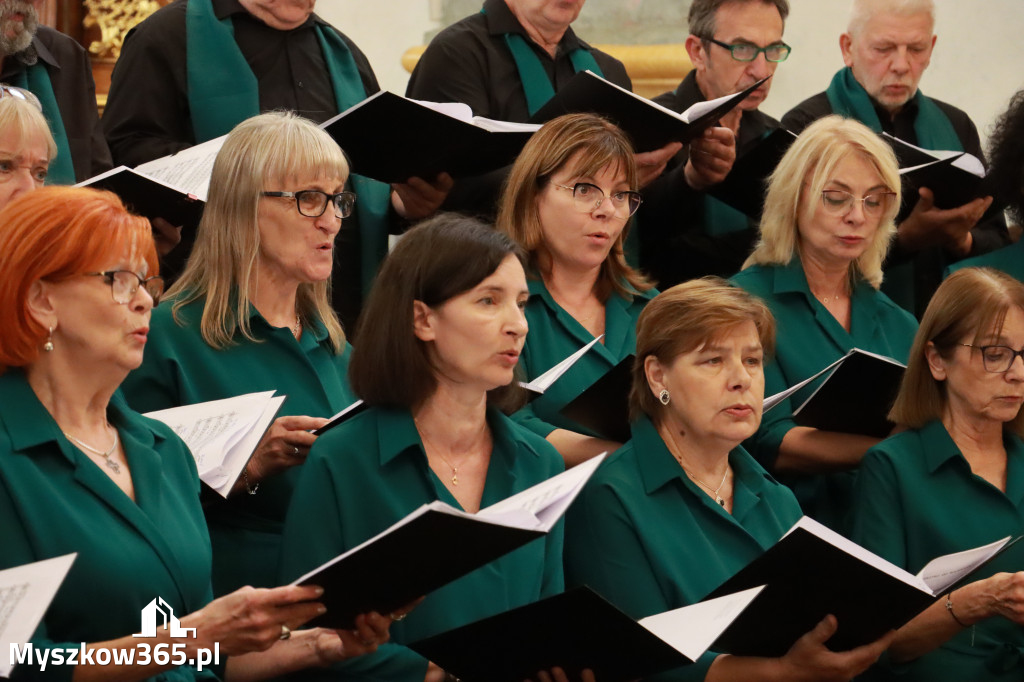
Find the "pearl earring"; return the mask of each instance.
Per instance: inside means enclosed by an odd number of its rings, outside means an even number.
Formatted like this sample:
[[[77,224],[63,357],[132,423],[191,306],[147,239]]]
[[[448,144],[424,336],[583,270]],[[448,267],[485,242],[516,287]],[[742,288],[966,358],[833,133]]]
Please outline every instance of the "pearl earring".
[[[47,340],[43,345],[43,350],[46,352],[51,352],[54,350],[54,346],[52,338],[52,334],[54,329],[53,327],[49,327]]]

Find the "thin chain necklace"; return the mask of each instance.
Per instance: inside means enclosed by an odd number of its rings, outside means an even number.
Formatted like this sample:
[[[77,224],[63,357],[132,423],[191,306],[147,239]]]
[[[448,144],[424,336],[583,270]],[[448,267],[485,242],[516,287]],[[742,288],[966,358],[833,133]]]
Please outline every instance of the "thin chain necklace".
[[[440,448],[432,448],[435,454],[450,468],[452,473],[451,480],[452,485],[458,486],[458,466],[452,464],[442,453]],[[418,421],[414,419],[421,436],[424,447],[425,453],[430,439],[419,425]],[[468,453],[459,464],[460,466],[471,457],[473,453]]]
[[[119,463],[112,459],[111,455],[117,447],[119,442],[118,432],[114,428],[113,442],[109,448],[105,451],[95,448],[66,432],[62,431],[67,438],[79,446],[90,452],[100,456],[104,458],[106,466],[116,474],[119,474],[121,470]]]
[[[726,505],[726,500],[721,497],[719,493],[727,480],[730,469],[727,464],[722,479],[717,488],[713,489],[696,476],[685,466],[681,457],[673,453],[685,473],[695,482],[713,495],[716,503],[723,507]]]

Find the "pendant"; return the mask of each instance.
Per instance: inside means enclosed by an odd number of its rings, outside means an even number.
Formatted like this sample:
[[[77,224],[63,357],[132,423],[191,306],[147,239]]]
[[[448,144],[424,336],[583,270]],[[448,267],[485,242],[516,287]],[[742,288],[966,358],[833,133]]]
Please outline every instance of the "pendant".
[[[451,481],[453,485],[458,486],[457,469],[453,467],[453,472]]]
[[[115,461],[109,458],[105,458],[105,462],[108,468],[109,468],[116,474],[120,474],[120,465]]]
[[[725,507],[726,503],[726,501],[722,498],[716,495],[716,501],[720,506]]]

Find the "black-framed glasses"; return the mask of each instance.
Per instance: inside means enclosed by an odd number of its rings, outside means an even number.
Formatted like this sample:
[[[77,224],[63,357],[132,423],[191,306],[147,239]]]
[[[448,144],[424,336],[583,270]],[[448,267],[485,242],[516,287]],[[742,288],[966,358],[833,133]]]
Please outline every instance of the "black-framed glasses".
[[[1024,362],[1024,349],[1020,350],[1015,350],[1011,347],[1000,345],[993,345],[977,346],[972,344],[960,343],[959,345],[977,349],[981,352],[984,367],[986,371],[993,373],[1005,373],[1011,368],[1014,361],[1018,355]]]
[[[592,183],[578,182],[571,186],[562,185],[554,182],[550,182],[554,187],[571,191],[576,209],[585,213],[590,213],[598,209],[606,197],[604,191]],[[611,193],[610,198],[616,216],[627,218],[636,212],[643,200],[639,192],[628,190]]]
[[[890,191],[876,192],[859,198],[848,192],[836,189],[822,190],[821,196],[822,204],[827,213],[834,215],[844,215],[849,211],[855,202],[861,202],[865,214],[875,218],[882,215],[889,209],[896,194]]]
[[[767,61],[776,63],[785,61],[791,53],[791,47],[784,43],[775,43],[762,48],[750,43],[743,43],[729,44],[707,36],[704,40],[729,50],[733,59],[743,62],[752,62],[763,52]]]
[[[295,192],[277,191],[265,191],[260,194],[266,197],[273,197],[294,198],[298,210],[301,215],[314,218],[320,217],[326,210],[329,203],[333,203],[335,216],[339,218],[346,218],[351,215],[357,198],[355,193],[346,191],[334,194],[330,194],[319,190],[304,190]]]
[[[82,273],[86,275],[104,277],[106,283],[110,285],[112,298],[116,303],[124,305],[130,302],[141,286],[153,300],[153,307],[157,306],[164,291],[164,281],[162,277],[156,276],[145,278],[130,270],[108,270],[110,271]]]

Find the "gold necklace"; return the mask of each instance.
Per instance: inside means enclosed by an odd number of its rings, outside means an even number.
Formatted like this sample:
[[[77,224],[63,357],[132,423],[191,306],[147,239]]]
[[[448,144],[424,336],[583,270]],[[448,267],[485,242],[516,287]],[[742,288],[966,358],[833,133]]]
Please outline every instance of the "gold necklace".
[[[120,474],[120,467],[119,463],[112,459],[111,455],[117,447],[119,442],[118,432],[114,428],[113,444],[105,451],[100,450],[91,446],[63,430],[62,431],[67,438],[79,446],[91,452],[104,458],[106,466],[112,470],[116,474]]]
[[[726,505],[726,500],[722,498],[719,494],[727,479],[730,469],[727,463],[722,479],[717,488],[713,489],[696,476],[684,465],[681,457],[673,453],[685,473],[695,482],[713,495],[716,503],[723,507]]]
[[[452,464],[441,452],[440,448],[430,448],[452,471],[451,481],[452,485],[458,486],[458,466]],[[418,421],[414,417],[414,423],[416,423],[424,448],[424,452],[427,452],[429,438],[419,425]],[[465,456],[463,460],[459,465],[460,466],[474,454],[470,453]]]

